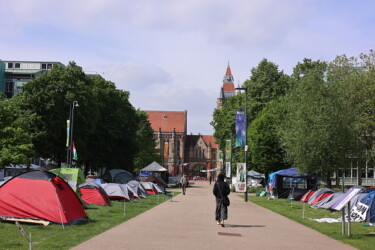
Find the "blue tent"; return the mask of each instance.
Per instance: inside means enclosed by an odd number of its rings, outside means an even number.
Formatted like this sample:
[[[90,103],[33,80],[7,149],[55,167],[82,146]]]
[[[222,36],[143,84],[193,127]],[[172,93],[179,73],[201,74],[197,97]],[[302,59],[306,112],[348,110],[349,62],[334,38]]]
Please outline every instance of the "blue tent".
[[[365,221],[368,222],[374,223],[375,221],[375,200],[374,202],[375,195],[375,191],[372,191],[362,198],[358,204],[357,205],[357,209],[359,212],[360,213],[365,213]]]

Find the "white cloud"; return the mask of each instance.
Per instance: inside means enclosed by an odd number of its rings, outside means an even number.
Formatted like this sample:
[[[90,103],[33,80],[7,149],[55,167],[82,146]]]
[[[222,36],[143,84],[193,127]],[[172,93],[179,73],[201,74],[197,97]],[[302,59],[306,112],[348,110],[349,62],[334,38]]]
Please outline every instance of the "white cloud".
[[[101,66],[97,66],[97,71],[99,74],[103,74],[103,77],[115,83],[117,88],[122,89],[129,91],[139,89],[143,91],[147,91],[151,87],[155,85],[159,85],[168,84],[172,81],[171,77],[166,71],[159,67],[155,65],[138,64],[129,62],[116,62],[108,65]]]

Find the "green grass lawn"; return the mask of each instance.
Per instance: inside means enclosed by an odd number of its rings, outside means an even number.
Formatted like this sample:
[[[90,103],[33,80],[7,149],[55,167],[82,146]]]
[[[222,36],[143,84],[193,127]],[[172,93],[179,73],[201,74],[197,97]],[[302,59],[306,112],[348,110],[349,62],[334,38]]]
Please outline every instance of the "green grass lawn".
[[[69,226],[63,228],[61,224],[51,224],[47,226],[21,223],[21,224],[28,236],[30,232],[35,249],[68,249],[81,243],[97,235],[154,207],[168,199],[163,195],[150,195],[146,198],[137,200],[132,202],[121,202],[117,201],[113,202],[111,206],[89,206],[85,210],[89,218],[87,223]],[[0,222],[0,249],[28,249],[28,243],[14,223]]]
[[[284,199],[271,199],[269,200],[265,197],[249,196],[248,200],[252,202],[300,223],[324,234],[332,238],[339,240],[356,248],[365,250],[375,249],[375,227],[368,227],[363,225],[367,223],[359,223],[357,222],[351,223],[351,237],[347,237],[347,223],[345,223],[345,235],[342,235],[342,223],[320,223],[311,219],[332,218],[337,218],[341,217],[341,212],[333,212],[323,209],[310,208],[308,204],[297,201],[288,201]]]

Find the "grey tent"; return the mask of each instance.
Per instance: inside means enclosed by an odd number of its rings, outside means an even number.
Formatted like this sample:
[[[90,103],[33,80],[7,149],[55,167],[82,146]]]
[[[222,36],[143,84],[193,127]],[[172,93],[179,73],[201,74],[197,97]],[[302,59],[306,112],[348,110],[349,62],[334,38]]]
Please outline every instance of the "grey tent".
[[[138,197],[143,198],[147,197],[147,193],[143,186],[137,181],[131,181],[126,184],[129,185],[132,189],[136,191],[138,195]]]
[[[334,205],[340,198],[343,194],[343,192],[336,192],[329,196],[324,199],[320,201],[316,204],[311,207],[315,207],[314,208],[331,209],[329,208]]]
[[[125,187],[120,184],[114,183],[104,183],[106,184],[101,184],[101,186],[104,190],[110,199],[114,199],[125,200],[130,201],[131,199],[129,194],[129,190]]]
[[[326,193],[334,193],[331,189],[327,188],[323,188],[319,189],[309,198],[308,203],[309,204],[311,205],[316,198],[321,194]]]
[[[143,187],[145,188],[147,193],[150,194],[154,194],[163,193],[163,190],[157,185],[151,182],[140,182]]]

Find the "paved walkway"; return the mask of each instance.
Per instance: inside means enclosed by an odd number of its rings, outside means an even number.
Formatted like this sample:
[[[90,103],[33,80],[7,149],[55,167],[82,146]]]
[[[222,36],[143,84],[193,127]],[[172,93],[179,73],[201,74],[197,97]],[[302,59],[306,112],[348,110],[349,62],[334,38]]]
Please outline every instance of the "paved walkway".
[[[172,201],[167,201],[140,215],[77,246],[72,249],[135,249],[139,250],[146,249],[169,249],[173,250],[188,249],[213,249],[217,250],[224,249],[301,249],[305,250],[314,249],[344,250],[353,248],[333,239],[250,202],[246,203],[234,193],[230,195],[231,203],[228,220],[225,228],[216,224],[214,218],[215,202],[211,187],[207,181],[195,181],[187,190],[187,194],[174,196]]]

